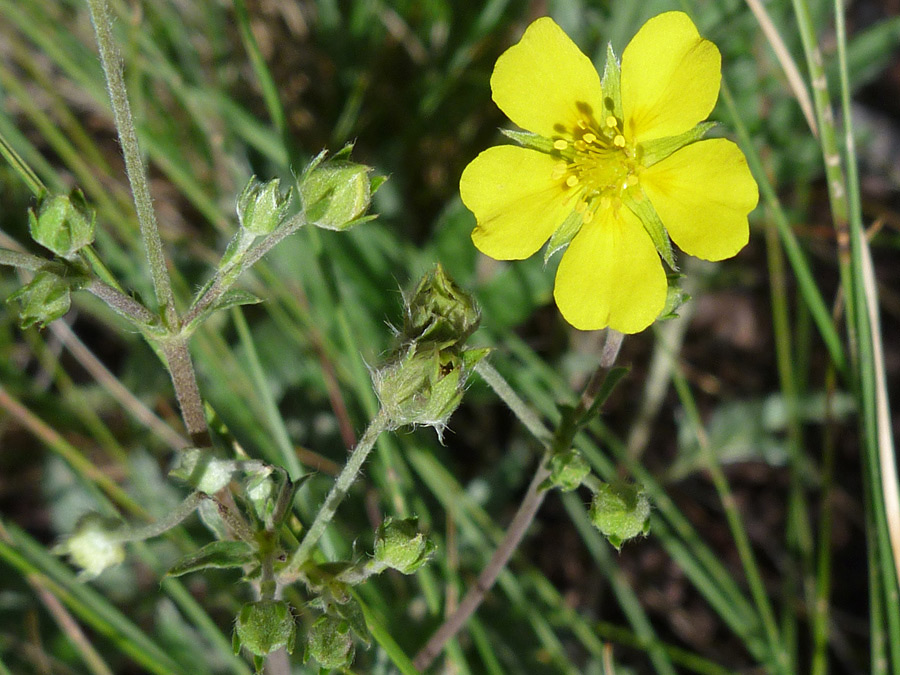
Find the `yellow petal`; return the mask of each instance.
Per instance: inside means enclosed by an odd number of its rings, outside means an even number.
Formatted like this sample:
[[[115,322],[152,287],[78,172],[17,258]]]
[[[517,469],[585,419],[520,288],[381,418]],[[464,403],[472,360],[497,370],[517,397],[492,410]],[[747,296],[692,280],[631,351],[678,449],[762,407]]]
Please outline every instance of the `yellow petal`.
[[[603,210],[577,234],[562,257],[557,273],[554,292],[557,305],[564,318],[577,329],[594,330],[608,326],[623,333],[636,333],[650,325],[664,308],[667,291],[667,282],[661,261],[651,240],[638,219],[626,208],[620,208],[617,212],[612,209]]]
[[[720,260],[733,256],[748,242],[749,230],[747,215],[754,209],[758,201],[758,188],[741,150],[732,142],[725,139],[708,139],[688,145],[643,171],[640,176],[641,187],[650,199],[673,241],[686,253],[708,260]]]
[[[548,138],[559,133],[558,124],[570,129],[581,118],[592,113],[599,116],[602,108],[602,99],[599,75],[591,62],[552,19],[544,17],[533,22],[526,30],[519,43],[511,47],[498,58],[491,79],[492,96],[499,108],[518,126]]]
[[[690,18],[682,12],[666,12],[647,21],[624,50],[621,65],[621,91],[626,136],[638,143],[652,139],[676,135],[689,130],[709,115],[717,101],[721,75],[721,58],[717,47],[711,42],[702,38]]]
[[[464,170],[460,180],[460,193],[463,203],[476,215],[477,225],[471,236],[477,248],[490,257],[500,260],[524,259],[534,254],[564,221],[574,207],[568,202],[560,180],[552,178],[553,167],[560,161],[543,153],[515,146],[497,146],[480,153]]]

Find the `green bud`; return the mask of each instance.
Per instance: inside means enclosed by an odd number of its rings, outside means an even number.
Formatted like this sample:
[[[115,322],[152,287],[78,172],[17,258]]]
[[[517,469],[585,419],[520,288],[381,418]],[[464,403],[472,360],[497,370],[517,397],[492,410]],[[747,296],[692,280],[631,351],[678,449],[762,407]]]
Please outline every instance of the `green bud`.
[[[358,223],[369,206],[373,192],[372,181],[369,175],[372,171],[371,167],[351,162],[345,159],[349,154],[349,148],[345,148],[334,158],[325,161],[325,150],[315,158],[300,178],[299,193],[308,222],[318,227],[331,230],[345,230]]]
[[[173,469],[169,472],[169,476],[186,482],[199,491],[210,495],[214,494],[229,484],[236,469],[235,460],[218,459],[210,448],[187,448],[178,455],[177,462]]]
[[[289,653],[293,651],[296,629],[295,620],[289,605],[283,601],[270,599],[244,604],[236,620],[234,645],[236,653],[241,646],[254,655],[262,657],[282,647],[286,648]]]
[[[237,213],[241,227],[254,235],[263,236],[270,234],[283,220],[291,201],[292,190],[288,190],[287,194],[283,195],[279,192],[280,182],[277,178],[264,183],[253,176],[238,199],[237,208]]]
[[[373,376],[376,392],[383,408],[394,428],[409,425],[419,425],[432,426],[440,430],[461,401],[467,376],[462,359],[452,350],[442,351],[432,345],[418,346],[414,343],[404,349],[398,357]]]
[[[95,212],[88,208],[81,190],[75,189],[68,195],[58,195],[40,200],[36,212],[29,209],[29,223],[31,236],[38,243],[61,257],[69,258],[82,248],[93,242],[96,216]]]
[[[594,496],[589,515],[593,524],[618,550],[623,542],[649,531],[650,502],[641,488],[633,484],[620,482],[612,484],[602,484]]]
[[[434,341],[443,347],[455,344],[462,344],[477,328],[480,322],[480,311],[473,297],[461,289],[444,271],[439,263],[421,279],[415,291],[406,303],[406,318],[401,338],[405,341],[420,340]]]
[[[411,518],[396,520],[388,517],[377,530],[374,551],[375,560],[384,565],[405,574],[411,574],[428,562],[436,548],[435,544],[422,533],[418,531],[418,518]]]
[[[30,282],[8,297],[8,301],[19,300],[21,307],[19,318],[23,329],[37,323],[42,327],[66,314],[71,307],[71,290],[79,288],[85,280],[81,276],[63,277],[56,273],[58,266],[45,265],[38,271]]]
[[[78,522],[74,533],[52,551],[57,554],[67,554],[75,565],[82,569],[80,577],[84,579],[93,579],[106,569],[122,562],[125,556],[124,546],[116,536],[116,532],[121,526],[119,521],[103,517],[96,513],[89,513],[82,517]]]
[[[579,487],[590,472],[590,466],[580,453],[574,449],[570,451],[554,455],[549,462],[549,468],[551,474],[546,483],[546,487],[556,487],[565,492],[572,491]]]
[[[307,637],[307,645],[304,656],[304,662],[312,658],[319,663],[322,668],[331,669],[344,668],[350,666],[353,660],[355,649],[349,623],[345,620],[328,615],[322,615],[310,628]]]

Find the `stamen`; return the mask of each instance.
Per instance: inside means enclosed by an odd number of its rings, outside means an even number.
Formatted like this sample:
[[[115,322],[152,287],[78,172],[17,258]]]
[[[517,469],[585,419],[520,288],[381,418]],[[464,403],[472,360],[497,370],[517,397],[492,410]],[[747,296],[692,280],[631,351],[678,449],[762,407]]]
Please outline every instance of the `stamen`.
[[[626,144],[625,137],[620,134],[615,136],[613,141],[614,145],[620,148],[624,148]]]
[[[576,204],[574,208],[575,212],[580,214],[585,212],[587,208],[587,204],[584,200],[579,200]]]
[[[566,180],[566,185],[570,187],[574,187],[577,185],[579,181],[578,177],[574,175],[570,175]]]
[[[587,147],[587,144],[582,140],[578,140],[573,143],[574,148],[578,151],[582,152],[586,151]]]
[[[558,162],[553,168],[551,173],[551,177],[554,181],[564,176],[567,170],[567,164],[564,162]]]
[[[611,115],[606,118],[605,122],[607,127],[613,128],[617,127],[618,123],[616,118]]]
[[[594,210],[589,210],[584,213],[582,221],[583,224],[589,224],[593,219],[595,214]]]
[[[565,150],[568,146],[568,141],[563,139],[559,139],[553,142],[553,147],[558,150]]]
[[[585,143],[590,144],[594,143],[597,139],[596,135],[590,132],[586,132],[582,138]]]

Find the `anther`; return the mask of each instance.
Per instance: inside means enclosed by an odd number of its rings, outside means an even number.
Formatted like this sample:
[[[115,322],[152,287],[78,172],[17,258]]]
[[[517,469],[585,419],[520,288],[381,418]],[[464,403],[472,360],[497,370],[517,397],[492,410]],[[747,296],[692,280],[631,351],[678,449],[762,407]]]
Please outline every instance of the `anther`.
[[[559,139],[553,142],[553,147],[558,150],[565,150],[568,146],[568,141],[563,139]]]
[[[625,147],[626,143],[624,136],[619,134],[615,136],[613,141],[614,145],[620,148]]]
[[[579,181],[578,177],[574,175],[571,175],[567,177],[566,181],[565,181],[567,186],[572,187],[573,187],[577,185]]]
[[[584,213],[582,220],[582,224],[588,224],[593,220],[595,213],[593,210],[589,210]]]
[[[587,144],[582,140],[578,140],[573,143],[574,148],[578,151],[582,152],[586,151],[587,147]]]
[[[590,144],[594,143],[597,139],[597,136],[590,132],[586,132],[582,138],[585,143]]]
[[[605,122],[607,127],[613,128],[617,127],[618,123],[616,118],[611,115],[606,118]]]
[[[564,162],[558,162],[553,168],[551,174],[552,179],[556,180],[562,177],[566,173],[567,169],[567,164]]]

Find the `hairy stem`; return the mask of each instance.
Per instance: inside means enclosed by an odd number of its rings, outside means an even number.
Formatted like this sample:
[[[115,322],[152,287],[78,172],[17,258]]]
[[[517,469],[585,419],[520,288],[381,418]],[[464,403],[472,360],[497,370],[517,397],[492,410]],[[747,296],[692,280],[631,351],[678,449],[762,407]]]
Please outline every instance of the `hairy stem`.
[[[0,265],[5,265],[32,271],[36,271],[49,262],[43,258],[26,253],[4,249],[0,249]]]
[[[150,266],[157,301],[170,328],[178,325],[171,285],[149,187],[146,170],[140,151],[132,115],[123,78],[123,63],[112,33],[112,19],[106,0],[88,0],[103,68],[106,78],[114,119],[123,153],[128,177],[133,195],[142,238]]]
[[[189,351],[185,339],[173,339],[160,345],[170,373],[185,425],[193,443],[198,447],[206,447],[210,445],[210,439],[203,405]]]
[[[348,492],[381,432],[387,429],[388,423],[387,417],[382,409],[371,422],[357,445],[351,453],[346,464],[337,478],[326,499],[293,555],[290,563],[285,570],[288,574],[296,573],[310,556],[313,548],[324,533],[327,526],[333,518],[339,505]]]

